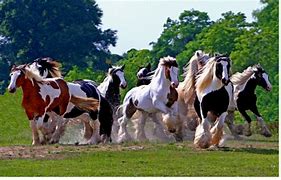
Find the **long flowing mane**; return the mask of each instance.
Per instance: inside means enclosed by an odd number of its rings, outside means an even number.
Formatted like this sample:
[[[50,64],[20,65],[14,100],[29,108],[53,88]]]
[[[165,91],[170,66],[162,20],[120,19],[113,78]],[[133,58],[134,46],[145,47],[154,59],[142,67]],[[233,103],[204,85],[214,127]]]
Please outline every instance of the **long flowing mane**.
[[[216,57],[212,57],[207,63],[200,71],[199,75],[196,77],[196,81],[195,86],[197,91],[202,91],[208,87],[211,83],[213,79],[214,73],[214,69],[216,65],[216,60],[215,62]]]
[[[243,73],[238,72],[232,75],[230,79],[233,84],[236,85],[240,85],[245,83],[254,73],[253,67],[249,66],[249,67],[242,72]]]
[[[184,95],[185,103],[186,101],[187,103],[194,93],[195,89],[195,79],[196,75],[199,70],[198,65],[198,61],[201,59],[209,59],[209,54],[205,54],[202,50],[197,50],[186,65],[184,66],[183,71],[184,71],[182,76],[186,78],[184,79],[182,89]]]
[[[154,74],[151,75],[151,79],[153,79],[158,76],[158,75],[160,71],[162,66],[167,66],[172,67],[170,66],[178,67],[178,65],[175,58],[174,58],[170,56],[166,56],[168,57],[164,57],[159,60],[159,63],[157,69],[156,69]],[[149,78],[150,78],[150,76],[146,77]]]
[[[38,82],[43,82],[44,80],[42,76],[41,76],[39,71],[37,70],[31,69],[28,65],[23,67],[23,71],[26,77],[27,78],[31,80],[33,83],[33,79],[34,80]]]
[[[61,63],[60,63],[56,61],[51,58],[47,57],[48,58],[39,58],[33,61],[39,64],[41,64],[42,67],[46,68],[46,70],[47,70],[49,74],[50,72],[51,77],[55,78],[56,77],[62,77],[62,74],[60,69],[61,67]]]

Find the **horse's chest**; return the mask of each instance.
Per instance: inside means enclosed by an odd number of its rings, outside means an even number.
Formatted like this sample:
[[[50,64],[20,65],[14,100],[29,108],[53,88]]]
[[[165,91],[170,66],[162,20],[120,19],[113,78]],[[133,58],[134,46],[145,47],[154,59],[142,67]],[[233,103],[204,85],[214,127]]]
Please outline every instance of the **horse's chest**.
[[[224,87],[216,91],[211,92],[203,97],[202,100],[201,105],[203,110],[207,111],[211,111],[217,115],[219,115],[223,113],[224,112],[226,112],[229,104],[229,97],[228,93]]]

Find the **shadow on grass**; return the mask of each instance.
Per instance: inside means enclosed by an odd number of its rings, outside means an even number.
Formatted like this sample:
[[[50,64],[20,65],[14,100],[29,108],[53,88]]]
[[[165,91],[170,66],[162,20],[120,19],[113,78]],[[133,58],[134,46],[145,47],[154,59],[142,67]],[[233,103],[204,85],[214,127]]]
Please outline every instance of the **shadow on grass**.
[[[279,151],[276,149],[269,149],[253,148],[249,147],[248,149],[248,147],[244,148],[236,148],[224,147],[219,149],[222,151],[238,152],[244,152],[256,154],[261,154],[268,155],[279,154]]]

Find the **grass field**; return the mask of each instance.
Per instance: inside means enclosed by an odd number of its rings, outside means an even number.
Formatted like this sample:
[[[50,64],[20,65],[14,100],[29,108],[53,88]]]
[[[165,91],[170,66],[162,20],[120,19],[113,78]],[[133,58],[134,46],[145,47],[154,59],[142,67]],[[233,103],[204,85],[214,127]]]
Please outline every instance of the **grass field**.
[[[186,141],[182,143],[139,143],[133,142],[120,145],[115,144],[109,145],[83,146],[53,145],[34,147],[30,146],[31,142],[31,134],[29,126],[23,110],[20,105],[20,93],[17,94],[0,96],[0,176],[279,176],[279,148],[278,131],[270,138],[266,138],[259,135],[254,135],[241,141],[237,141],[231,140],[226,143],[226,148],[215,150],[201,150],[194,148],[191,141]]]

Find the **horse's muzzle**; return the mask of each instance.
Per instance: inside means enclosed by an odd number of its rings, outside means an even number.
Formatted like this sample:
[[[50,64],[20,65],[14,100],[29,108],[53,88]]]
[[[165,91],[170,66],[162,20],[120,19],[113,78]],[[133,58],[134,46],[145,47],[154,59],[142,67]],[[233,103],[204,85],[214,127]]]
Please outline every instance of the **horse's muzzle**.
[[[228,79],[224,79],[223,77],[222,82],[224,85],[229,85],[227,84],[231,81]]]
[[[119,86],[123,89],[125,89],[127,86],[127,84],[124,85],[122,84]]]
[[[179,84],[179,82],[172,82],[171,84],[172,88],[177,88]]]
[[[11,93],[15,93],[16,92],[16,88],[8,88],[8,91]]]

